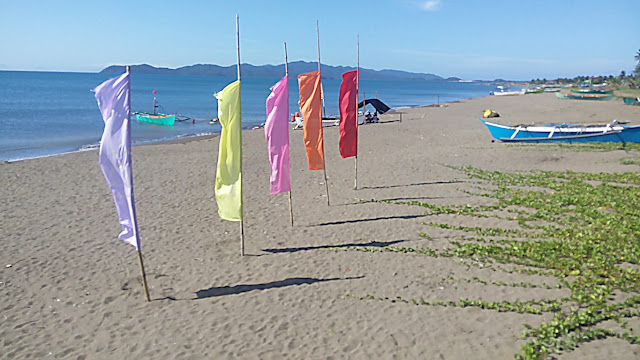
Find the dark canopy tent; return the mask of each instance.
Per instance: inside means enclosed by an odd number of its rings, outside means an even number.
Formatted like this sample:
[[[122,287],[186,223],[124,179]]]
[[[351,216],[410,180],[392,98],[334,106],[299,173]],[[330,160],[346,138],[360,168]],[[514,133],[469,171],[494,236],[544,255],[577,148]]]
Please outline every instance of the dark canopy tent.
[[[376,110],[379,114],[383,114],[391,109],[385,104],[379,100],[377,99],[366,99],[358,104],[358,108],[361,108],[368,104],[372,105]]]

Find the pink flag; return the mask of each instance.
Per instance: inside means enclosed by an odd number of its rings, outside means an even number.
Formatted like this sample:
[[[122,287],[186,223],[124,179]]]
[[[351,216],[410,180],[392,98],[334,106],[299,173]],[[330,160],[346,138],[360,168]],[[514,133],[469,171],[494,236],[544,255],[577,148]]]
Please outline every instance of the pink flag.
[[[343,79],[340,87],[339,100],[340,119],[339,130],[339,147],[340,153],[343,158],[357,156],[357,139],[358,135],[357,120],[358,92],[357,83],[358,69],[353,71],[345,72],[342,76]]]
[[[270,88],[271,92],[266,101],[267,120],[264,127],[265,131],[271,167],[271,172],[270,181],[272,194],[291,191],[290,180],[289,135],[288,121],[289,99],[288,75],[285,75],[280,81]]]
[[[130,111],[130,77],[128,72],[119,76],[106,81],[95,88],[95,96],[105,124],[103,135],[100,143],[99,156],[99,162],[113,196],[122,230],[118,237],[140,250],[134,198],[131,160]]]

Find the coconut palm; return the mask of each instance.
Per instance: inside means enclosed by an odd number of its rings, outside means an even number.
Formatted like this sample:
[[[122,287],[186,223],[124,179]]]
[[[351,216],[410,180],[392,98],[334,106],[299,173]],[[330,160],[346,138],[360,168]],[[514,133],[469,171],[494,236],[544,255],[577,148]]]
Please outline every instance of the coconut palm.
[[[634,73],[636,77],[640,77],[640,51],[639,49],[637,53],[634,57],[635,60],[639,62],[638,63],[635,69],[634,68]],[[640,80],[639,78],[638,80]]]

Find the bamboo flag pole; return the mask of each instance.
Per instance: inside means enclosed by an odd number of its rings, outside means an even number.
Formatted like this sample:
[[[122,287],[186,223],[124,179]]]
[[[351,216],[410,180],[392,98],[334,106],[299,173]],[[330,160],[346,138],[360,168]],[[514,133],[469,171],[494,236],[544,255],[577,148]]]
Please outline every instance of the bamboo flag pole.
[[[294,222],[292,206],[292,190],[290,187],[289,194],[289,198],[290,218],[291,226],[293,227],[294,226]],[[285,72],[287,76],[289,74],[288,69],[288,64],[287,47],[286,42],[284,42],[285,60]],[[289,164],[289,174],[291,173],[290,169],[291,167]],[[287,87],[288,89],[288,85],[287,83]]]
[[[330,206],[330,202],[328,184],[326,172],[326,162],[324,154],[324,144],[323,147],[323,169],[327,199],[327,205]],[[316,22],[317,37],[318,59],[318,70],[320,76],[321,67],[320,52],[319,30],[318,19]],[[322,123],[322,119],[320,119],[320,130],[322,134],[323,132]]]
[[[146,275],[144,267],[142,255],[141,250],[137,250],[137,253],[140,265],[141,271],[142,280],[145,297],[147,302],[150,302],[150,299],[149,292],[146,279]]]
[[[357,37],[357,59],[356,90],[356,104],[355,109],[356,115],[355,113],[356,125],[356,149],[355,162],[354,185],[354,190],[357,190],[358,186],[357,178],[358,158],[358,146],[359,140],[358,125],[358,107],[357,105],[359,97],[358,93],[359,87],[359,34]]]
[[[140,248],[140,242],[138,238],[138,245],[137,254],[139,261],[141,272],[142,282],[146,300],[148,302],[150,302],[150,298],[146,279],[146,275],[144,267],[143,259],[142,254]],[[130,74],[130,66],[126,66],[126,72]],[[131,108],[130,104],[131,100],[130,95],[128,99],[129,103],[128,105],[129,109]],[[139,234],[136,228],[136,234],[139,238]],[[130,120],[128,123],[130,127]],[[130,119],[130,115],[129,113],[129,117]]]
[[[237,78],[239,82],[241,78],[240,53],[239,28],[239,17],[236,13],[236,26],[237,64]],[[241,231],[241,256],[244,256],[245,252],[244,235],[244,207],[242,207],[242,214],[240,223]],[[243,202],[243,181],[241,176],[241,186],[240,197],[241,205]],[[242,171],[242,158],[240,159],[241,167],[241,173]],[[242,134],[240,130],[240,141],[242,138]]]

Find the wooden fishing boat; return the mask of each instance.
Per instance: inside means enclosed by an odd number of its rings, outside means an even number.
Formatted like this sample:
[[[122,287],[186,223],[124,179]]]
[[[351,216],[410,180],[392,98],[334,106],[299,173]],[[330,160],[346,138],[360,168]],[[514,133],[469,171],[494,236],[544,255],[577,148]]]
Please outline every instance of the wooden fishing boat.
[[[574,93],[587,94],[613,94],[613,90],[611,89],[601,89],[585,88],[587,89],[579,88],[574,88],[570,91]]]
[[[176,118],[176,114],[170,115],[163,114],[161,113],[157,113],[157,109],[159,106],[156,97],[156,90],[153,90],[153,114],[146,113],[140,112],[134,112],[133,115],[135,115],[137,121],[155,124],[160,125],[167,125],[171,126],[175,124]]]
[[[567,142],[571,143],[598,142],[627,142],[640,143],[640,125],[629,126],[615,121],[610,124],[600,125],[574,125],[570,124],[526,125],[511,126],[493,123],[487,121],[479,118],[487,127],[490,133],[494,138],[503,142],[531,142],[535,143],[550,142]]]
[[[561,99],[568,99],[591,100],[599,100],[606,101],[614,99],[615,95],[611,94],[607,94],[585,93],[564,93],[556,92],[556,96]]]
[[[159,114],[137,113],[134,113],[137,121],[155,124],[160,125],[174,125],[176,118],[175,114],[171,115]]]
[[[525,90],[512,90],[506,89],[502,86],[500,85],[498,86],[497,87],[497,91],[492,92],[491,95],[500,96],[508,96],[523,95],[525,94]]]
[[[611,100],[615,98],[615,95],[611,94],[588,93],[571,93],[566,95],[570,99],[591,100],[599,100],[606,101]]]
[[[634,98],[624,97],[623,100],[625,104],[632,105],[640,105],[640,97],[636,98]]]

